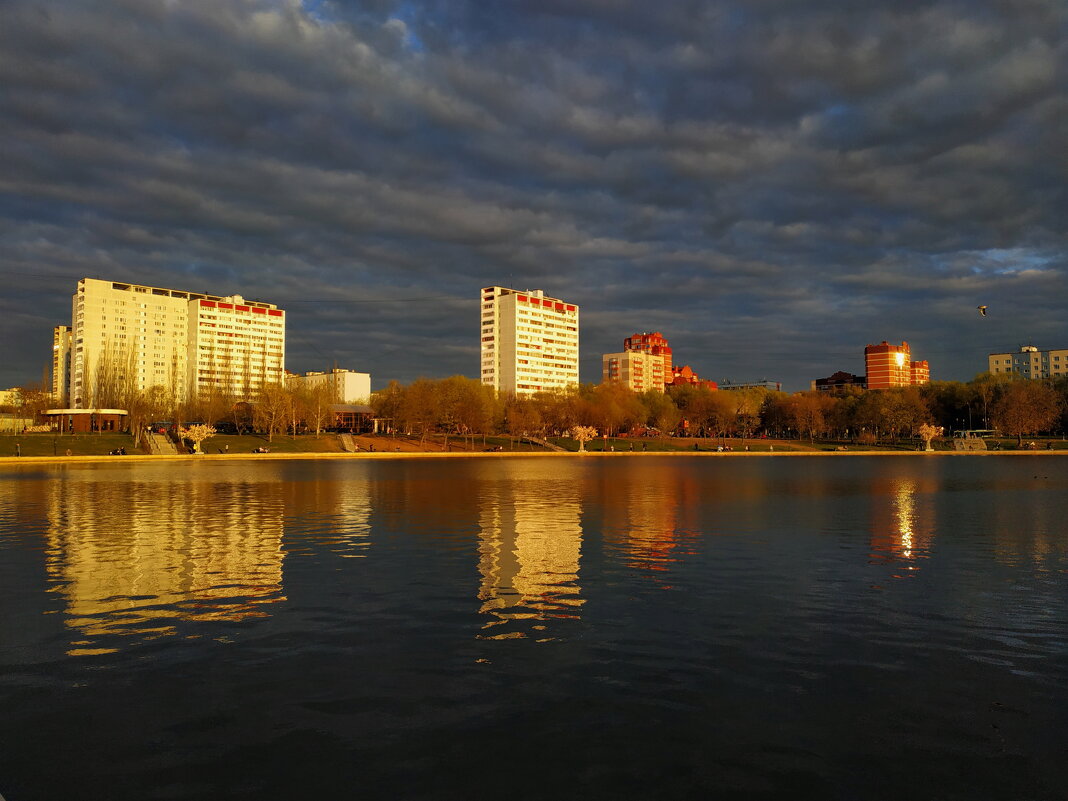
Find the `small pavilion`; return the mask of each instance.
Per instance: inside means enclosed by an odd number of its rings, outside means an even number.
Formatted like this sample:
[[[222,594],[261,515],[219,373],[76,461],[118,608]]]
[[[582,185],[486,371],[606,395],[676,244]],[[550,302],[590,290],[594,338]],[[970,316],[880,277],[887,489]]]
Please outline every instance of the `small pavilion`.
[[[49,409],[42,412],[41,417],[51,425],[54,430],[60,433],[81,433],[122,431],[125,427],[128,414],[127,410],[115,409]]]

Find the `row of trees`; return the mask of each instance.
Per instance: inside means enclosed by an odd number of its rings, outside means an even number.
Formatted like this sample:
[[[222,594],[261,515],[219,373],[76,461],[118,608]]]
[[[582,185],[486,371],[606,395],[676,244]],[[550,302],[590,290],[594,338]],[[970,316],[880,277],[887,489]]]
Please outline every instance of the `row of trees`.
[[[178,427],[190,422],[222,423],[241,432],[254,430],[266,433],[269,438],[286,431],[312,430],[317,436],[333,422],[330,406],[336,403],[333,389],[329,384],[288,386],[280,383],[267,383],[246,393],[235,394],[222,391],[210,392],[193,399],[180,399],[167,386],[155,385],[141,391],[131,382],[119,382],[106,394],[98,396],[99,408],[124,409],[127,413],[127,427],[130,432],[139,432],[149,423],[167,421]],[[20,389],[17,403],[7,410],[29,420],[37,419],[46,410],[57,405],[50,391],[39,385],[29,385]]]
[[[924,423],[951,431],[970,428],[995,429],[1018,438],[1043,431],[1064,431],[1068,426],[1068,381],[1047,382],[984,374],[969,382],[934,382],[920,387],[866,392],[853,390],[837,394],[806,392],[790,394],[759,389],[716,391],[690,386],[637,394],[619,384],[582,385],[566,390],[521,397],[499,396],[476,380],[458,376],[438,380],[420,379],[406,386],[393,382],[370,399],[374,414],[394,430],[424,438],[431,434],[469,438],[502,433],[513,437],[560,436],[577,426],[591,426],[608,437],[642,428],[669,435],[750,437],[760,432],[773,436],[844,439],[871,442],[913,437]],[[248,400],[217,391],[189,401],[178,401],[162,385],[140,390],[127,386],[108,399],[112,408],[126,408],[131,432],[152,421],[228,423],[239,431],[256,430],[269,435],[307,430],[318,434],[332,423],[330,407],[336,401],[329,386],[310,387],[264,384]],[[26,387],[19,411],[29,418],[53,403],[47,391]]]
[[[1064,430],[1068,421],[1063,416],[1068,406],[1068,382],[1052,383],[983,374],[971,382],[935,382],[924,386],[872,392],[848,391],[838,394],[807,392],[790,394],[759,389],[716,391],[687,386],[637,394],[618,384],[583,385],[564,391],[540,393],[529,397],[499,397],[477,381],[458,376],[441,380],[419,379],[406,387],[394,382],[371,399],[377,417],[389,419],[397,430],[425,438],[429,433],[469,437],[502,432],[514,437],[563,435],[576,426],[592,426],[608,437],[637,429],[653,429],[664,434],[750,437],[759,432],[773,436],[844,439],[871,442],[914,437],[924,423],[950,431],[972,428],[995,429],[1018,438],[1043,431]]]

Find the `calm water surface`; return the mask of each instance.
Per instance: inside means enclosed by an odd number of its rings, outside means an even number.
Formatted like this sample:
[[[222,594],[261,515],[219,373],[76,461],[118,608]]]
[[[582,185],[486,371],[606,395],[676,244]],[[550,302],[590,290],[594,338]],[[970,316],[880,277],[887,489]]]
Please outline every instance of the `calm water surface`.
[[[8,801],[67,799],[539,799],[786,798],[855,799],[1064,799],[1068,791],[1068,458],[699,458],[651,457],[351,461],[131,463],[10,469],[0,475],[0,791]]]

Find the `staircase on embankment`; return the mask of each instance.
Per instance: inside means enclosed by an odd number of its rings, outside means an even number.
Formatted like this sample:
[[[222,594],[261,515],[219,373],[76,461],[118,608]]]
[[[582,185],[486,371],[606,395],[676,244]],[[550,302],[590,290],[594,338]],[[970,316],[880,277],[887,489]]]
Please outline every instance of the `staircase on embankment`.
[[[176,444],[164,435],[159,434],[155,432],[146,432],[145,438],[151,455],[178,455],[178,450]]]
[[[567,452],[567,449],[552,443],[545,439],[534,436],[526,436],[521,438],[521,442],[527,442],[532,443],[553,451],[562,452]]]

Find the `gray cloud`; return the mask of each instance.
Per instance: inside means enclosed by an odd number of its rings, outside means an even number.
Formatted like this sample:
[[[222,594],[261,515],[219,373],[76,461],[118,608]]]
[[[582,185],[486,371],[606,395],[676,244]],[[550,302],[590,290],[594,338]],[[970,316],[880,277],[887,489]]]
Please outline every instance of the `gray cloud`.
[[[82,275],[253,296],[290,309],[289,368],[322,368],[325,360],[374,373],[375,383],[477,371],[476,291],[490,282],[543,289],[583,305],[583,379],[599,378],[599,357],[636,330],[664,330],[680,358],[713,379],[777,378],[795,389],[837,369],[860,371],[862,347],[870,341],[908,339],[938,377],[967,378],[985,366],[985,353],[1029,341],[1052,348],[1068,343],[1066,236],[1068,10],[1053,0],[887,2],[873,6],[832,0],[646,4],[605,2],[298,2],[294,0],[112,1],[90,4],[14,0],[0,29],[1,170],[0,338],[27,344],[0,366],[0,384],[36,380],[48,355],[51,326],[69,319],[69,295]],[[979,301],[992,307],[984,329],[971,316]]]

